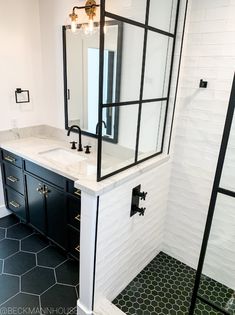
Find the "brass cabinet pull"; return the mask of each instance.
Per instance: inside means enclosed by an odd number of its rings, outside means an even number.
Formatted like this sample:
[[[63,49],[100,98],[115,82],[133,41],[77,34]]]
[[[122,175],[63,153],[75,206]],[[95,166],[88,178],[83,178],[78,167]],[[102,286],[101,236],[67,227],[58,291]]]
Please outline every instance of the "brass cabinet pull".
[[[8,176],[7,178],[10,182],[15,183],[19,181],[19,179],[13,176]]]
[[[48,194],[52,191],[49,190],[47,186],[45,186],[45,190],[44,188],[43,193],[46,198],[48,198]]]
[[[75,249],[76,251],[80,253],[80,245],[78,245]]]
[[[80,222],[80,214],[78,214],[74,219]]]
[[[42,194],[47,198],[49,193],[51,192],[46,185],[45,187],[41,186],[41,184],[39,184],[39,185],[40,186],[36,189],[38,193],[39,192],[41,194]]]
[[[9,204],[15,208],[20,208],[20,206],[17,202],[13,201],[9,201],[11,202]]]
[[[4,157],[4,161],[5,160],[12,163],[16,163],[16,159],[8,155]]]
[[[77,189],[74,193],[76,195],[80,197],[81,197],[81,190]]]
[[[35,190],[41,194],[43,194],[44,189],[43,188],[39,183],[39,187]]]

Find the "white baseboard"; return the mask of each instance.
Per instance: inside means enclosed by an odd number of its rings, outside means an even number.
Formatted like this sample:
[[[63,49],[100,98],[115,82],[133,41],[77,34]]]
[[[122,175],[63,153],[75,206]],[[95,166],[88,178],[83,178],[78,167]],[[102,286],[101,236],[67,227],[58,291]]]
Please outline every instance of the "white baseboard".
[[[97,306],[96,305],[94,315],[127,315],[118,308],[111,302],[104,298],[102,299],[100,299]]]
[[[84,305],[80,303],[80,300],[78,300],[77,303],[77,315],[92,315],[93,313],[93,312],[87,309]]]
[[[0,206],[0,218],[2,218],[12,213],[6,209],[5,205],[1,205],[3,206]]]

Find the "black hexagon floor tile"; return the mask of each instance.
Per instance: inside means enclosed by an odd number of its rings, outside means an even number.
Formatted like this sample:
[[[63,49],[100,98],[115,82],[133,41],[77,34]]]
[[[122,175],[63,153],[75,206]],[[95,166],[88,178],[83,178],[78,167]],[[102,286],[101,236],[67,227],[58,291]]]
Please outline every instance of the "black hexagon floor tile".
[[[43,310],[44,310],[43,314],[50,314],[49,311],[53,311],[54,313],[52,314],[57,314],[66,315],[73,310],[76,306],[76,301],[77,299],[75,289],[74,287],[63,285],[57,284],[51,288],[43,294],[41,296],[41,305]]]
[[[4,303],[7,300],[15,295],[19,292],[19,277],[6,275],[0,275],[0,304]]]
[[[0,315],[6,314],[6,309],[9,308],[9,312],[15,312],[16,315],[19,307],[20,313],[40,315],[40,295],[43,295],[44,306],[49,305],[55,308],[57,306],[61,308],[53,314],[66,314],[71,312],[71,315],[76,313],[72,311],[76,305],[78,297],[78,284],[77,288],[67,285],[56,284],[55,273],[55,268],[63,263],[63,267],[59,269],[60,279],[69,283],[77,282],[78,272],[75,273],[77,263],[70,262],[64,265],[68,259],[56,246],[49,246],[47,241],[37,233],[32,233],[31,229],[21,223],[12,215],[0,220],[0,305],[2,304],[2,308],[0,307]],[[39,263],[45,266],[36,266],[36,257],[38,258]],[[7,237],[5,231],[8,232]]]
[[[5,237],[5,229],[1,228],[0,229],[0,240],[4,239]]]
[[[64,254],[60,253],[57,248],[53,246],[50,246],[48,247],[37,254],[37,259],[38,265],[43,266],[55,268],[56,267],[60,264],[64,262],[67,258]]]
[[[7,230],[7,238],[18,239],[20,240],[32,234],[33,232],[31,228],[22,223],[20,223],[16,225],[11,227]]]
[[[10,216],[7,216],[3,218],[0,219],[0,227],[3,228],[8,228],[18,223],[19,223],[19,219],[13,215],[8,215]]]
[[[71,285],[75,286],[78,285],[79,281],[79,266],[77,262],[70,260],[68,260],[56,268],[56,272],[57,282],[59,283]]]
[[[36,267],[30,271],[22,276],[21,281],[21,291],[24,292],[29,293],[36,294],[40,295],[41,294],[55,284],[55,279],[54,270],[52,269],[41,267]]]
[[[22,239],[21,246],[21,250],[30,252],[35,253],[36,253],[40,251],[46,247],[47,247],[49,243],[44,237],[39,234],[34,234],[28,237],[23,240]]]
[[[27,253],[23,252],[19,252],[14,255],[6,259],[4,265],[3,272],[8,274],[21,275],[33,268],[36,264],[36,259],[35,254]]]
[[[5,239],[1,241],[0,242],[0,259],[4,259],[15,253],[19,251],[19,241],[15,240],[11,240]]]
[[[0,315],[13,314],[36,315],[40,315],[40,310],[39,297],[38,297],[34,295],[20,293],[6,302],[0,307]],[[9,313],[4,313],[5,310],[9,310]]]
[[[128,315],[161,315],[166,314],[175,315],[188,315],[194,283],[195,270],[175,259],[161,252],[126,288],[113,302],[115,305]],[[215,303],[224,309],[233,295],[233,291],[225,286],[203,275],[199,293],[205,298]],[[218,315],[219,313],[213,310],[213,313],[210,307],[201,303],[199,303],[196,310],[198,315]]]

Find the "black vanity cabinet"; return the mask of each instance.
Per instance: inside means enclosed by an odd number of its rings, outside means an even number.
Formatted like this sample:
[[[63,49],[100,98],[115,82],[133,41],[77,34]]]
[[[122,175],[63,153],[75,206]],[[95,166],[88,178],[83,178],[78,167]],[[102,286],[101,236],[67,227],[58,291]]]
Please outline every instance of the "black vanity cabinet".
[[[1,159],[2,161],[1,165],[3,181],[4,188],[4,192],[6,207],[19,217],[22,220],[26,222],[28,218],[27,217],[27,213],[25,199],[25,186],[23,170],[23,160],[19,157],[7,151],[1,151]]]
[[[40,180],[29,175],[26,175],[27,198],[28,202],[28,211],[29,223],[40,232],[44,233],[42,234],[47,234],[46,225],[46,221],[45,204],[42,192],[39,189],[43,188],[43,184]]]
[[[13,212],[22,220],[41,233],[61,248],[69,253],[74,257],[78,259],[80,250],[80,221],[81,199],[80,191],[74,188],[74,182],[42,167],[12,154],[4,150],[1,150],[2,172],[6,207]]]

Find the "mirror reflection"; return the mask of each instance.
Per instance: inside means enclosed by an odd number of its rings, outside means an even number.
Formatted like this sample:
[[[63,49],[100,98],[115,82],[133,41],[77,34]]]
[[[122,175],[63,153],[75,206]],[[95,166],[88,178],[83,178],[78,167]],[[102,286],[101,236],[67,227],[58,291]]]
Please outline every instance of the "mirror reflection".
[[[66,130],[73,125],[78,125],[84,131],[90,134],[97,135],[99,126],[98,121],[99,91],[99,40],[98,23],[95,28],[97,30],[90,35],[86,35],[81,25],[77,25],[77,32],[71,32],[70,26],[63,27],[64,51],[64,82],[65,104],[65,110]],[[122,23],[117,21],[107,21],[105,29],[107,40],[105,44],[104,57],[104,75],[103,96],[105,103],[109,103],[118,102],[120,97],[121,53],[122,55]],[[116,143],[118,136],[118,108],[112,110],[108,110],[105,118],[102,124],[103,135],[106,140]]]

